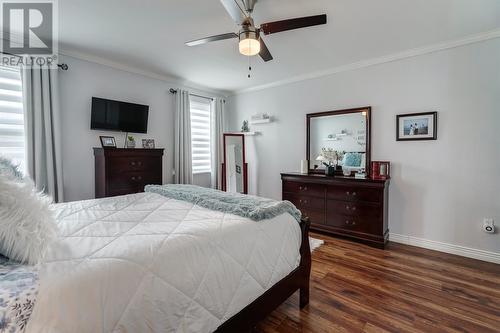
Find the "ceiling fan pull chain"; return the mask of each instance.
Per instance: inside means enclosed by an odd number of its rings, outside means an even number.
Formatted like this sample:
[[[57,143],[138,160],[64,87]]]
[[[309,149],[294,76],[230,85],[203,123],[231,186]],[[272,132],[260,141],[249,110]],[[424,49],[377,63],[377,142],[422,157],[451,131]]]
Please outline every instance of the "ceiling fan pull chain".
[[[249,57],[248,56],[249,64],[248,70],[249,70],[248,74],[248,78],[251,78],[251,69],[252,71],[251,62],[251,57]]]

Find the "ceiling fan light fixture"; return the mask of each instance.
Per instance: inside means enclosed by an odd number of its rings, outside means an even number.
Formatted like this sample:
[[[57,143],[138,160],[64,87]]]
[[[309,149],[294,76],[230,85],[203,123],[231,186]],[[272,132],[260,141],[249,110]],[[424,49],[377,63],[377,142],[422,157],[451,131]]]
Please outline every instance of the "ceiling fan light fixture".
[[[249,56],[254,56],[260,53],[261,47],[259,39],[258,41],[258,36],[256,31],[247,30],[240,33],[239,51],[242,55]]]

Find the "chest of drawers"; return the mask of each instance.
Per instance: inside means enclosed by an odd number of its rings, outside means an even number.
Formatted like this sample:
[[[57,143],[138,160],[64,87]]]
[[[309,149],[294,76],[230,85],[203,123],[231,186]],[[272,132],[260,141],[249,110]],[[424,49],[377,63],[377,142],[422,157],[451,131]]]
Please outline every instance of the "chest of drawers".
[[[142,192],[146,184],[162,184],[162,163],[163,149],[131,149],[111,148],[107,149],[99,148],[94,148],[95,166],[95,197],[100,198]]]
[[[388,239],[388,194],[389,180],[356,179],[352,177],[329,177],[322,175],[307,175],[295,173],[281,173],[282,183],[282,199],[291,201],[302,212],[303,216],[309,217],[311,224],[311,229],[336,235],[348,237],[383,249]]]

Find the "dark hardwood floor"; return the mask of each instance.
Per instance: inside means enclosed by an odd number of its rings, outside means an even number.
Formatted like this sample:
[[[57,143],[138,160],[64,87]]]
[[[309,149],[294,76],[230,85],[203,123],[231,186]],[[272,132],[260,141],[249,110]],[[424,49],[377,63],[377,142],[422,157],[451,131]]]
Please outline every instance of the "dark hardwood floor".
[[[446,332],[500,332],[500,265],[493,264],[438,252],[394,243],[390,243],[386,250],[381,250],[348,241],[312,233],[313,237],[325,240],[325,245],[313,252],[310,304],[300,312],[298,304],[298,292],[294,295],[257,326],[255,332],[266,333],[287,332]]]

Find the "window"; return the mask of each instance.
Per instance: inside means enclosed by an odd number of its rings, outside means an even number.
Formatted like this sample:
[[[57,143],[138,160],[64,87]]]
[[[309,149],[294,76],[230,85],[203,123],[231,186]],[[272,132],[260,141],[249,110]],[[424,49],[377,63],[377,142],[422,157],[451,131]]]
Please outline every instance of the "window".
[[[23,106],[22,95],[22,84],[20,70],[15,68],[0,66],[0,155],[8,158],[18,165],[23,173],[25,172],[25,139]]]
[[[190,101],[191,129],[192,151],[192,164],[193,174],[202,173],[211,173],[211,100],[208,99],[191,96]]]

